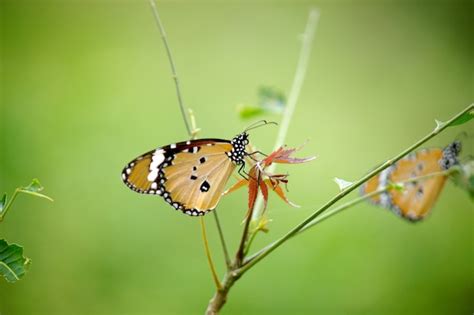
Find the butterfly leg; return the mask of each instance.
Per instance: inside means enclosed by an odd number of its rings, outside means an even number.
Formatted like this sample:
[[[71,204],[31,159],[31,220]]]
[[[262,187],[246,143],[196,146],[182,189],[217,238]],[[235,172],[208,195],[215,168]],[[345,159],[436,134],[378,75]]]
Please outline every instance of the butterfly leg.
[[[241,164],[240,168],[238,170],[238,174],[244,178],[244,179],[248,180],[250,175],[245,171],[245,164]]]
[[[257,154],[260,154],[266,157],[268,156],[268,155],[260,151],[256,151],[252,152],[245,155],[250,156]]]

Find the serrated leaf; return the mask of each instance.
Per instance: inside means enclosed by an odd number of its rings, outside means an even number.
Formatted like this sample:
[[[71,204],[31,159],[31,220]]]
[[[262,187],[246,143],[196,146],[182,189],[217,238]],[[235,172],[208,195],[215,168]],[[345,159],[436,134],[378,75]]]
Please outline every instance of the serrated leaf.
[[[0,213],[2,212],[7,202],[7,195],[5,192],[3,196],[1,200],[0,198]]]
[[[300,208],[300,206],[290,201],[286,196],[282,188],[277,184],[276,184],[269,179],[265,179],[265,181],[264,181],[270,189],[271,189],[285,202],[291,206],[296,208]]]
[[[335,182],[338,186],[341,191],[350,186],[354,183],[347,181],[346,180],[335,177],[334,180]]]
[[[23,249],[21,246],[14,244],[9,245],[4,239],[0,239],[0,274],[9,282],[15,282],[21,279],[25,274],[31,262],[30,259],[23,256]]]
[[[471,110],[465,113],[450,123],[449,126],[454,126],[461,125],[465,123],[474,118],[474,109],[471,109]]]

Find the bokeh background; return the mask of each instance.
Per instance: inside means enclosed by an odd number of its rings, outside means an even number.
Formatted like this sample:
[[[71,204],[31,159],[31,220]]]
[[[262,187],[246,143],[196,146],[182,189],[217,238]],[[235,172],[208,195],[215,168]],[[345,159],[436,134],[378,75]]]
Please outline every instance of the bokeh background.
[[[0,280],[0,314],[202,314],[214,290],[203,249],[198,220],[173,212],[159,197],[137,195],[126,188],[119,179],[122,167],[132,158],[157,146],[187,139],[164,50],[147,1],[37,1],[1,0],[0,191],[10,192],[37,176],[54,202],[21,195],[0,228],[0,236],[22,245],[34,264],[24,279],[12,285]],[[434,119],[445,120],[474,101],[473,2],[441,1],[313,1],[162,1],[159,6],[181,78],[185,102],[194,110],[202,137],[230,138],[252,122],[240,120],[235,109],[238,103],[256,104],[258,86],[268,85],[289,91],[300,48],[299,35],[304,29],[309,8],[316,5],[322,12],[306,78],[286,143],[294,147],[310,139],[301,155],[318,154],[318,159],[308,164],[279,168],[290,173],[289,198],[303,207],[292,209],[273,196],[270,201],[271,231],[256,240],[256,249],[279,237],[338,191],[332,177],[355,180],[377,164],[402,150],[434,128]],[[404,222],[386,210],[363,204],[336,216],[286,244],[244,276],[232,290],[223,314],[471,314],[474,310],[473,228],[474,212],[467,194],[448,182],[430,217],[418,225]],[[238,243],[247,197],[243,190],[223,199],[218,209],[229,245],[234,249]],[[252,140],[261,150],[271,151],[277,129],[268,127],[252,131]],[[208,233],[220,274],[223,270],[223,261],[212,216],[207,216]],[[462,131],[472,131],[472,124],[450,129],[426,145],[444,146]],[[279,121],[280,116],[263,117]]]

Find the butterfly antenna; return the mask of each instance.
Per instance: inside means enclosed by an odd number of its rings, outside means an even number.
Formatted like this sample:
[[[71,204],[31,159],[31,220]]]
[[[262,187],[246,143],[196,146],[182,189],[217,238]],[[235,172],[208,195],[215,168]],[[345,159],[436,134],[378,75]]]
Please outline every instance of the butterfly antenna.
[[[278,125],[277,123],[273,121],[261,120],[252,124],[245,129],[244,132],[246,132],[250,130],[254,129],[267,125]]]

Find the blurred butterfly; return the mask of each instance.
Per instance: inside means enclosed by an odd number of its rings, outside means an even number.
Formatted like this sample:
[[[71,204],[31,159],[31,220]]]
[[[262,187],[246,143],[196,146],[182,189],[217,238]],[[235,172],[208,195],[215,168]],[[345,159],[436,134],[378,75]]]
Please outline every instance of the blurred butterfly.
[[[368,181],[361,188],[361,194],[365,195],[387,186],[390,183],[395,183],[408,180],[411,178],[418,177],[446,170],[459,163],[457,158],[461,149],[461,142],[455,141],[443,149],[438,148],[426,149],[411,153],[396,163]],[[398,215],[411,221],[417,221],[422,219],[427,215],[437,199],[445,183],[447,176],[440,175],[431,177],[417,181],[405,183],[401,191],[394,189],[389,190],[370,198],[372,203],[389,209]]]
[[[253,155],[246,152],[246,146],[249,142],[247,131],[269,123],[265,121],[259,125],[255,124],[236,136],[232,140],[216,139],[202,139],[185,141],[161,147],[143,154],[126,165],[122,172],[122,179],[129,188],[139,193],[158,195],[174,208],[192,216],[201,216],[214,209],[219,202],[228,180],[236,166],[240,166],[239,173],[245,168],[245,157]]]

